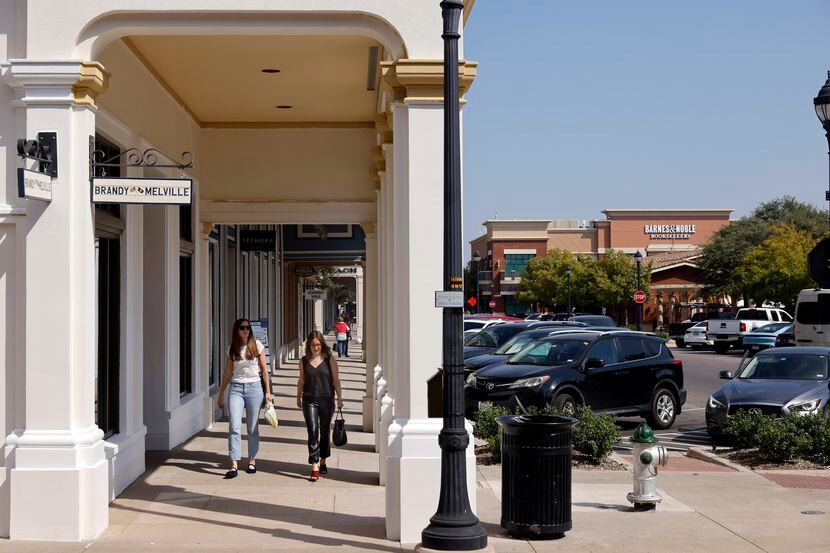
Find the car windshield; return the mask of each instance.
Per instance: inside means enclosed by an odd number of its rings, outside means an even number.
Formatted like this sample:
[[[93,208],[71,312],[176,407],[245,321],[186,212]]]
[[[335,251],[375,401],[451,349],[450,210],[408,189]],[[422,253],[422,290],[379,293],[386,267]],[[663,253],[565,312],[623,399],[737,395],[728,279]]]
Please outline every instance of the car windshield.
[[[519,352],[528,344],[542,336],[537,334],[521,333],[512,337],[492,353],[496,355],[512,355]]]
[[[522,326],[517,327],[511,326],[493,325],[472,336],[464,345],[474,347],[488,347],[495,348],[500,346],[519,332],[525,328]]]
[[[771,319],[768,314],[769,312],[762,309],[740,309],[737,314],[736,319],[741,320],[754,320],[767,321]]]
[[[509,359],[507,364],[525,364],[551,366],[566,364],[574,361],[580,357],[587,348],[591,342],[587,340],[575,338],[566,339],[559,339],[543,340],[531,343],[520,352]]]
[[[743,379],[775,379],[798,380],[823,380],[828,378],[828,359],[827,355],[798,353],[790,354],[781,353],[777,354],[756,355],[740,372],[736,378]]]
[[[585,323],[591,326],[602,326],[615,327],[616,325],[614,321],[610,317],[598,315],[596,316],[579,316],[570,318],[569,321],[574,322],[580,322]]]
[[[702,321],[692,326],[694,327],[691,328],[707,328],[708,324],[706,321]]]
[[[483,327],[485,323],[480,321],[464,321],[464,331],[470,330],[479,329]]]
[[[751,332],[758,333],[774,333],[792,326],[790,323],[774,323],[772,324],[764,325],[755,329]]]

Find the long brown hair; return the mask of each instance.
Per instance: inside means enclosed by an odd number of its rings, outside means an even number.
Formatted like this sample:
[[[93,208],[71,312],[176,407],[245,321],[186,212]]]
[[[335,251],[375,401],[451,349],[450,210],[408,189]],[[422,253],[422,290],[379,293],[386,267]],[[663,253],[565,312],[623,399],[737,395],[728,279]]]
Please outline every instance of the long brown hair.
[[[233,361],[239,361],[243,359],[242,353],[243,345],[246,349],[244,358],[248,360],[255,358],[258,354],[255,335],[254,337],[253,329],[249,330],[247,343],[243,343],[239,333],[239,328],[243,323],[247,323],[250,327],[250,321],[245,318],[240,318],[234,322],[232,333],[230,352],[230,356]]]
[[[329,359],[331,356],[331,349],[326,342],[324,336],[320,331],[314,330],[308,334],[305,345],[305,359],[310,360],[313,356],[310,343],[315,338],[321,343],[321,353],[325,359]]]

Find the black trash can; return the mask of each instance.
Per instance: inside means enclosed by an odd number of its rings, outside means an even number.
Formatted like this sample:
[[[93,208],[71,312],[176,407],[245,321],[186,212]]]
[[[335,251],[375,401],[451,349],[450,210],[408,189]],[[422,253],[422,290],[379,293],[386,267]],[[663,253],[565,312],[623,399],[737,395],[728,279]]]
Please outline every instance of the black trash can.
[[[502,430],[501,458],[502,466],[502,504],[501,525],[512,535],[523,537],[553,538],[559,537],[572,528],[571,503],[571,463],[572,427],[578,420],[568,417],[545,415],[511,415],[497,418]]]

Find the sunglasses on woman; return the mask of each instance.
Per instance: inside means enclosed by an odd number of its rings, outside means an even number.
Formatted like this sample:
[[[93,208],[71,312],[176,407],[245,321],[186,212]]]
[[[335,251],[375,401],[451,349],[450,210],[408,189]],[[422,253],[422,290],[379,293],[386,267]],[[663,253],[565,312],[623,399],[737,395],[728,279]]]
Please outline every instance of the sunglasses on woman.
[[[250,330],[251,328],[250,326],[246,325],[240,325],[239,328],[239,330]]]

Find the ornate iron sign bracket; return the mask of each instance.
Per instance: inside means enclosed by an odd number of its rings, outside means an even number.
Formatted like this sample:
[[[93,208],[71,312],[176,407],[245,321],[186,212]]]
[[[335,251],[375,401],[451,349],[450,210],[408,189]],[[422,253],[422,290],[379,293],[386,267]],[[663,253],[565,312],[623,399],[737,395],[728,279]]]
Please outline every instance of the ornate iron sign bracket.
[[[140,167],[163,168],[176,168],[181,171],[193,167],[193,154],[187,150],[181,153],[181,162],[176,160],[158,149],[152,148],[141,151],[136,148],[130,148],[106,159],[106,153],[95,148],[95,137],[90,136],[89,152],[90,174],[90,179],[94,178],[96,168],[102,168],[101,176],[106,176],[107,167]]]
[[[37,172],[48,176],[52,178],[56,178],[58,174],[57,151],[57,132],[39,132],[37,140],[17,139],[17,154],[22,160],[29,159],[38,162]]]

